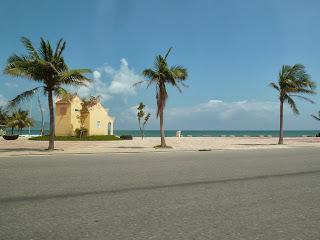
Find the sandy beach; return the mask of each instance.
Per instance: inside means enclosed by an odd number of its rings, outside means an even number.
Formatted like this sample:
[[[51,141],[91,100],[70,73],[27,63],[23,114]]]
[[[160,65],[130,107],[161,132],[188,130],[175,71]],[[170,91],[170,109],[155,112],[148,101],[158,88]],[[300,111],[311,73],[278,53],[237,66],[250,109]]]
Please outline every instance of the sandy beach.
[[[188,151],[215,150],[240,150],[261,149],[284,148],[307,147],[320,147],[320,138],[311,137],[291,138],[285,138],[285,145],[277,145],[277,138],[271,137],[180,137],[182,138],[170,137],[166,138],[167,144],[173,148],[171,149],[155,149],[154,146],[158,145],[161,140],[157,137],[149,137],[142,140],[141,138],[134,138],[133,140],[113,141],[56,141],[55,144],[57,151],[49,152],[45,150],[47,148],[48,142],[44,141],[33,141],[21,138],[15,141],[6,141],[2,139],[0,141],[0,156],[38,155],[51,154],[72,154],[113,153],[159,152]]]

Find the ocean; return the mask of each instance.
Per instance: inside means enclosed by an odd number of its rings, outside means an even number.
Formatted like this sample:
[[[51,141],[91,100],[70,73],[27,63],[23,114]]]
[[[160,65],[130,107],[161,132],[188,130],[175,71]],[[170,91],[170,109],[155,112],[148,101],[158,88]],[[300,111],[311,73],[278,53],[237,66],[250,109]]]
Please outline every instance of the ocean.
[[[270,136],[277,137],[279,133],[277,130],[181,130],[182,136],[205,137],[212,137],[229,136],[233,135],[237,137],[248,136],[252,137],[265,136]],[[289,130],[285,132],[285,137],[289,137],[314,136],[320,132],[316,130]],[[140,131],[136,130],[114,130],[114,134],[119,136],[122,135],[131,135],[135,137],[140,137]],[[145,137],[159,137],[160,135],[159,130],[145,130]],[[176,130],[165,130],[165,136],[172,137],[176,135]],[[30,132],[31,135],[38,135],[40,131],[38,130],[32,129]],[[29,131],[25,129],[22,132],[23,135],[28,135]],[[11,134],[11,130],[7,129],[7,134]],[[48,130],[46,130],[44,134],[48,134]]]
[[[184,136],[203,137],[212,137],[229,136],[233,135],[237,137],[249,136],[251,137],[266,136],[270,135],[276,138],[279,134],[279,131],[273,130],[181,130],[181,134]],[[285,137],[289,137],[314,136],[319,133],[319,131],[313,130],[292,130],[288,131],[285,131]],[[140,136],[140,132],[136,130],[119,130],[114,132],[117,135],[125,135]],[[144,135],[147,137],[159,137],[160,135],[159,130],[147,130]],[[168,130],[164,132],[166,136],[171,137],[176,136],[176,130]]]

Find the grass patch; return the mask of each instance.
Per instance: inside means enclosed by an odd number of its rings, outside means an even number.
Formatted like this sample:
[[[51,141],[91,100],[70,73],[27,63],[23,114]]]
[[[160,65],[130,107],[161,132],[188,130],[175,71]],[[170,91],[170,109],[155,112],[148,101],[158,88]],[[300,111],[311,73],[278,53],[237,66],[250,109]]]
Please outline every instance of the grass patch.
[[[98,135],[96,136],[89,136],[80,138],[75,136],[57,136],[55,137],[55,141],[112,141],[123,140],[113,135]],[[28,140],[43,141],[47,141],[49,140],[49,136],[36,136],[38,137],[33,137]]]

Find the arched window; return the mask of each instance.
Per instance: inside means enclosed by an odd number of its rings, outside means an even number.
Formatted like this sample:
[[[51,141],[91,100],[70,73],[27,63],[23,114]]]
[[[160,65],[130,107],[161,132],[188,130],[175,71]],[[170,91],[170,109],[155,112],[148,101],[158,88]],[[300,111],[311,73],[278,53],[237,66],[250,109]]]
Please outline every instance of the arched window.
[[[108,135],[112,135],[113,134],[112,123],[110,122],[108,122],[107,129],[107,133]]]

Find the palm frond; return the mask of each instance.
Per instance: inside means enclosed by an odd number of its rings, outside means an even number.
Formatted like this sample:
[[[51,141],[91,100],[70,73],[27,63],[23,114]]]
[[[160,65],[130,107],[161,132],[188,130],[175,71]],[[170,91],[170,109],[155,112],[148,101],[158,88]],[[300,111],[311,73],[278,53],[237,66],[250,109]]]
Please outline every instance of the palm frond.
[[[184,82],[181,81],[180,83],[183,87],[188,88],[189,86],[189,85],[184,83]]]
[[[158,76],[157,72],[152,69],[148,68],[150,69],[145,69],[143,72],[143,76],[149,78],[149,79],[153,79],[158,78]]]
[[[293,99],[289,96],[288,97],[287,95],[286,100],[288,103],[294,114],[298,115],[299,113],[299,111],[296,105],[296,104]]]
[[[83,74],[89,73],[93,72],[89,69],[74,69],[72,70],[68,70],[70,71],[60,73],[57,77],[58,82],[62,84],[73,85],[86,85],[86,83],[88,83],[92,81],[92,79],[90,79],[84,76]]]
[[[318,116],[314,115],[311,115],[313,118],[319,121],[320,121],[320,110],[318,113]]]
[[[154,63],[155,69],[156,69],[160,72],[162,72],[160,71],[166,67],[164,65],[165,61],[161,55],[159,55],[155,57]]]
[[[310,94],[314,95],[312,94],[316,94],[316,92],[314,90],[305,88],[296,87],[292,89],[291,88],[289,92],[296,93]]]
[[[151,80],[147,81],[147,88],[149,88],[152,84],[156,84],[157,87],[158,85],[160,80],[158,79],[149,79]]]
[[[43,86],[39,86],[41,87],[37,87],[33,89],[26,91],[18,95],[13,99],[9,101],[9,106],[13,107],[28,99],[30,99],[37,91],[38,90],[41,88],[43,88]]]
[[[271,87],[275,89],[279,92],[280,92],[280,88],[273,82],[272,82],[268,85]]]
[[[181,87],[180,89],[179,83],[183,86],[184,86],[183,82],[188,76],[187,69],[181,66],[173,66],[172,68],[171,66],[169,73],[167,73],[167,77],[169,82],[175,87],[180,91],[178,92],[182,92]]]
[[[51,74],[53,70],[50,64],[40,59],[33,59],[23,56],[12,55],[8,60],[7,66],[5,68],[4,72],[9,75],[16,77],[23,77],[28,78],[32,80],[39,81],[43,81],[47,78],[48,74]]]
[[[22,43],[25,47],[29,53],[29,54],[35,58],[39,59],[39,56],[37,51],[34,47],[31,41],[29,41],[31,40],[25,37],[21,37],[21,41]]]
[[[182,80],[183,80],[187,79],[188,75],[187,70],[185,67],[181,66],[172,66],[170,69],[170,70],[173,74],[175,79]]]
[[[172,47],[170,47],[165,55],[164,59],[166,60],[172,49]]]
[[[176,88],[177,88],[177,89],[181,94],[182,92],[182,91],[181,87],[177,84],[174,84],[176,85],[172,85]]]
[[[151,114],[149,113],[145,116],[144,120],[143,125],[147,125],[146,124],[150,118]]]
[[[70,95],[70,93],[68,91],[61,87],[55,87],[54,90],[55,95],[59,97],[63,98],[68,95]]]
[[[136,87],[140,85],[145,82],[148,82],[146,80],[142,80],[142,81],[137,82],[132,85],[134,87]]]
[[[49,62],[53,57],[53,50],[49,41],[47,39],[47,44],[46,42],[47,48],[47,55]]]
[[[157,84],[159,83],[160,76],[159,76],[158,72],[154,71],[156,70],[150,69],[145,69],[143,72],[143,76],[147,78],[148,78],[147,83],[147,88],[154,83]]]
[[[314,104],[316,103],[312,100],[306,97],[299,95],[295,95],[291,94],[288,96],[292,97],[296,97],[304,100],[310,103]]]
[[[42,59],[49,62],[52,60],[53,56],[53,51],[51,45],[49,41],[46,41],[42,38],[40,38],[40,47],[38,51],[39,52]]]
[[[54,57],[57,58],[61,57],[62,53],[64,50],[66,46],[66,41],[63,41],[62,37],[58,42],[55,50]]]

